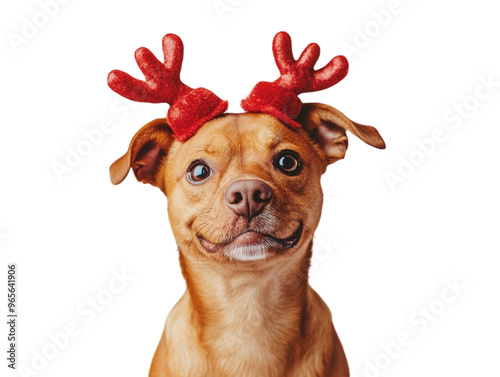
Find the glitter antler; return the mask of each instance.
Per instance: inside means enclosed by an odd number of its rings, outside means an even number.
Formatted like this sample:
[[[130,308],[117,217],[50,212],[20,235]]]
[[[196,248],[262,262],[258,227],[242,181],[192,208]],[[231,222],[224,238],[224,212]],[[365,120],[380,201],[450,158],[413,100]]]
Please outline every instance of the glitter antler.
[[[174,136],[180,141],[185,141],[190,137],[206,122],[225,112],[227,108],[227,101],[223,101],[212,92],[204,88],[193,89],[183,83],[180,79],[180,74],[183,58],[183,42],[176,34],[166,34],[163,39],[163,45],[164,63],[160,62],[151,51],[144,47],[139,48],[134,55],[138,65],[145,77],[145,81],[139,80],[120,70],[113,70],[108,76],[108,84],[111,89],[124,97],[134,101],[156,103],[167,102],[170,106],[167,115],[167,122],[174,132]]]
[[[300,114],[302,103],[298,97],[300,93],[319,91],[331,87],[340,81],[348,74],[348,60],[343,56],[336,56],[324,67],[318,70],[313,69],[319,57],[320,47],[315,43],[308,44],[297,61],[293,56],[290,36],[285,32],[280,32],[273,39],[273,54],[281,76],[273,82],[260,82],[255,86],[250,94],[241,104],[244,110],[250,112],[261,112],[271,114],[290,126],[297,129],[301,125],[293,120]]]

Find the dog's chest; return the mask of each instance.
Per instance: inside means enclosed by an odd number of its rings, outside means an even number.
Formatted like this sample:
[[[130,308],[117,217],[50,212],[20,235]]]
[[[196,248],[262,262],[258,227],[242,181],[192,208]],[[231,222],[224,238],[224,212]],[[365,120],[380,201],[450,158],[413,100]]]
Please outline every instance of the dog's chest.
[[[290,344],[298,344],[293,341],[300,337],[300,327],[297,322],[298,314],[284,308],[280,310],[263,306],[261,301],[257,295],[247,295],[237,310],[225,310],[217,315],[213,322],[205,327],[202,337],[204,348],[208,350],[210,360],[214,363],[213,368],[223,375],[233,376],[237,375],[254,376],[283,376],[289,362],[297,355],[298,349]],[[246,370],[246,374],[241,373]]]

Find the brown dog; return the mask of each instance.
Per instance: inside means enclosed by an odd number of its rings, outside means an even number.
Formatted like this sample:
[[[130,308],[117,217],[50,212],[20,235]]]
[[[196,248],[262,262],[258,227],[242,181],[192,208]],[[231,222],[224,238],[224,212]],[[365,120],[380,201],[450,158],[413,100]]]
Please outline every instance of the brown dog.
[[[375,128],[354,123],[337,110],[324,104],[303,104],[297,120],[303,127],[293,130],[271,115],[250,113],[224,115],[209,121],[184,143],[178,142],[164,119],[154,121],[146,125],[134,136],[127,153],[110,167],[112,183],[119,184],[131,168],[139,181],[159,187],[168,198],[168,215],[179,250],[179,259],[187,287],[186,292],[170,313],[150,370],[151,377],[268,377],[349,376],[348,365],[340,342],[333,326],[329,309],[307,282],[307,273],[311,256],[313,235],[320,219],[322,204],[321,177],[328,165],[344,157],[348,144],[346,130],[374,147],[385,148],[384,142]]]

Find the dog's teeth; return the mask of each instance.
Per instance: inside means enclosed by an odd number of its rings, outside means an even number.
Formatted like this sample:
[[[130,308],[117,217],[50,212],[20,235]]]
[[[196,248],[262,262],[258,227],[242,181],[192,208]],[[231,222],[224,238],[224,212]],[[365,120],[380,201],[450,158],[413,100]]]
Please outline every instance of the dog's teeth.
[[[223,251],[230,259],[240,261],[253,261],[265,259],[267,256],[266,246],[259,244],[257,245],[250,245],[231,247],[227,250]]]

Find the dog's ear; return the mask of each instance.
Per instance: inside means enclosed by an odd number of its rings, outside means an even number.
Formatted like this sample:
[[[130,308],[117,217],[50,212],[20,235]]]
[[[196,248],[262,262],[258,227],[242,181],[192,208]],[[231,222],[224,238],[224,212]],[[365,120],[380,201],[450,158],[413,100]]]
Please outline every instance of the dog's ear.
[[[142,127],[134,136],[131,142],[127,153],[114,162],[110,167],[110,172],[111,182],[116,185],[122,182],[128,174],[131,167],[137,180],[144,183],[148,183],[162,189],[161,179],[158,175],[160,166],[168,151],[174,139],[172,131],[164,119],[157,119]]]
[[[319,103],[305,103],[302,107],[300,115],[296,120],[301,124],[311,139],[320,149],[324,154],[325,161],[327,165],[344,158],[348,145],[348,141],[346,131],[350,132],[358,137],[366,143],[374,147],[381,149],[385,149],[385,143],[379,133],[374,127],[362,125],[354,122],[349,119],[342,113],[333,107]]]

